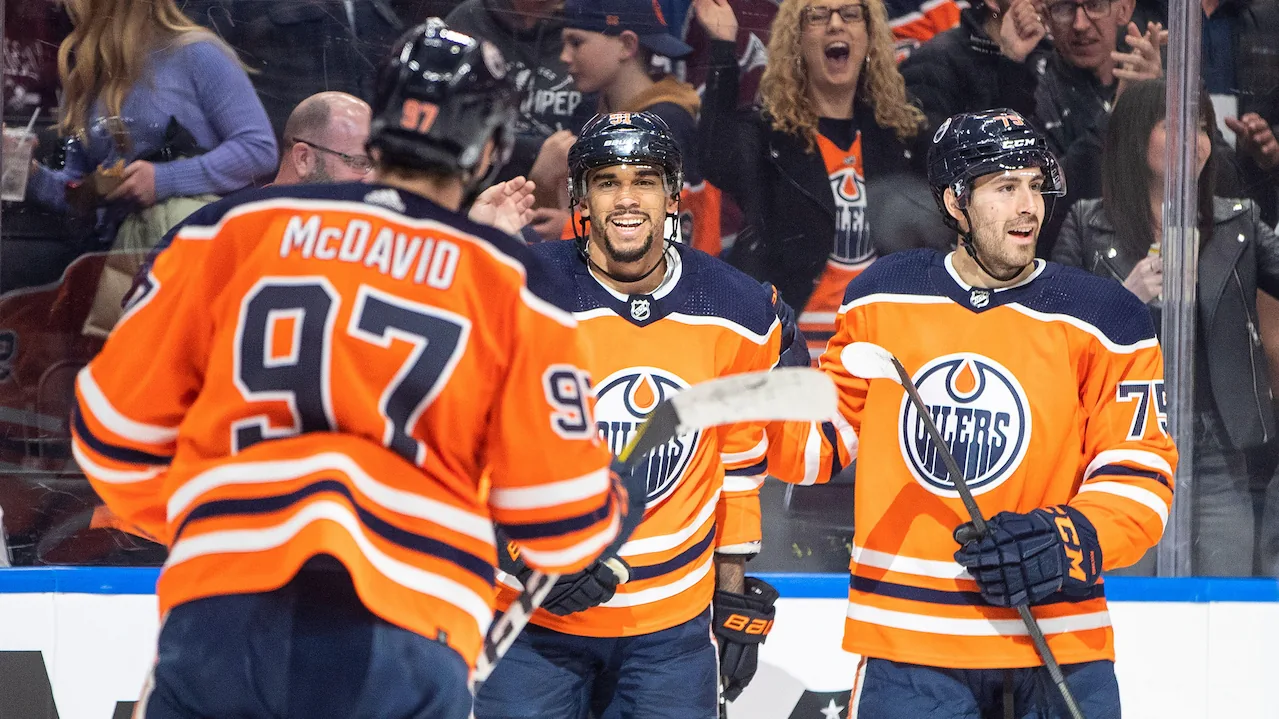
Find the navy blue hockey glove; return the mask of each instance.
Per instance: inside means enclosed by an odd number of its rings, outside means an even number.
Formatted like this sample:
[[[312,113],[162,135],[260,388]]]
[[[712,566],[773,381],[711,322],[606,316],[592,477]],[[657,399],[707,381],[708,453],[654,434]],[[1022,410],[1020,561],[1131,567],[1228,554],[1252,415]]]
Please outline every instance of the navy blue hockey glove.
[[[794,311],[785,301],[781,299],[780,294],[772,284],[764,281],[763,287],[771,299],[775,311],[782,326],[781,354],[778,367],[811,367],[811,359],[805,337],[799,329],[796,315]]]
[[[745,580],[745,594],[716,590],[713,599],[713,614],[714,630],[719,646],[723,698],[728,701],[734,701],[750,682],[757,671],[759,645],[764,642],[772,627],[775,613],[774,603],[780,595],[772,586],[760,579],[747,576]]]
[[[540,607],[561,616],[584,610],[606,602],[614,596],[617,586],[629,578],[629,565],[615,555],[602,559],[598,559],[583,571],[561,576],[553,586]],[[513,542],[506,541],[498,534],[498,567],[526,584],[533,571],[519,556],[519,551]]]
[[[586,610],[604,603],[613,597],[619,584],[629,578],[629,566],[618,557],[612,557],[607,560],[598,559],[583,571],[573,574],[562,576],[553,586],[543,603],[542,608],[554,614],[562,616]]]
[[[1102,551],[1093,525],[1081,512],[1065,504],[1024,513],[1001,512],[987,521],[988,532],[978,539],[974,526],[969,522],[955,529],[954,538],[962,546],[954,555],[955,560],[969,571],[976,581],[983,597],[992,605],[1010,607],[1038,603],[1059,590],[1069,594],[1082,594],[1099,580],[1102,567]]]

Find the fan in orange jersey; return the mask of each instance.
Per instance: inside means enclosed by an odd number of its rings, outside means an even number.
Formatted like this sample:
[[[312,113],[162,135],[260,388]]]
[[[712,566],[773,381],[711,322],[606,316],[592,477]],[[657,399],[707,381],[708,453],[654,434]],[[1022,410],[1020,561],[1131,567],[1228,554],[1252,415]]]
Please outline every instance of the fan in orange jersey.
[[[936,132],[929,157],[930,182],[946,219],[959,233],[961,249],[945,255],[923,249],[881,258],[849,284],[836,319],[837,331],[819,362],[841,388],[840,412],[832,436],[790,422],[769,452],[797,458],[813,442],[824,446],[800,459],[770,461],[771,474],[822,482],[834,466],[858,458],[853,555],[844,648],[862,655],[849,715],[885,719],[997,716],[1043,719],[1068,716],[1014,607],[1029,603],[1086,718],[1120,717],[1112,634],[1101,574],[1134,563],[1161,538],[1170,510],[1176,451],[1167,434],[1162,358],[1148,311],[1117,283],[1034,258],[1036,237],[1048,215],[1045,199],[1065,192],[1063,177],[1041,134],[1013,111],[998,110],[951,117]],[[841,352],[852,342],[875,342],[895,354],[907,368],[989,522],[989,534],[956,548],[956,530],[969,520],[951,480],[900,384],[856,378],[841,363]]]
[[[512,139],[508,125],[519,102],[498,50],[432,20],[406,34],[379,75],[369,147],[375,166],[372,182],[264,189],[214,203],[186,220],[157,258],[99,356],[78,375],[73,452],[97,491],[122,521],[167,543],[170,553],[156,588],[163,620],[156,666],[134,716],[142,719],[218,716],[462,718],[470,715],[469,675],[494,609],[494,521],[516,539],[528,564],[552,573],[576,572],[626,537],[642,515],[642,503],[630,508],[595,428],[575,319],[557,303],[556,279],[511,236],[458,214],[464,198],[490,183]],[[471,216],[512,231],[527,220],[530,185],[515,180],[480,194]]]
[[[614,557],[605,557],[583,572],[562,578],[476,697],[476,719],[544,717],[619,719],[633,716],[711,719],[717,716],[717,681],[722,673],[725,699],[735,698],[754,673],[757,648],[771,626],[776,592],[764,582],[744,575],[744,561],[758,551],[761,535],[758,495],[766,470],[767,439],[761,425],[736,425],[681,436],[655,451],[636,472],[647,484],[647,512],[638,529]],[[600,114],[587,123],[569,154],[571,196],[586,221],[586,237],[540,244],[532,249],[571,282],[567,298],[593,356],[588,368],[596,389],[596,419],[601,434],[612,449],[621,448],[656,402],[698,382],[736,373],[765,370],[777,365],[784,335],[768,294],[754,280],[709,255],[663,238],[665,220],[676,211],[682,180],[681,154],[665,123],[651,112]],[[792,322],[790,352],[806,363],[807,349]],[[517,579],[527,573],[515,560],[507,568]],[[499,604],[514,594],[505,588]]]

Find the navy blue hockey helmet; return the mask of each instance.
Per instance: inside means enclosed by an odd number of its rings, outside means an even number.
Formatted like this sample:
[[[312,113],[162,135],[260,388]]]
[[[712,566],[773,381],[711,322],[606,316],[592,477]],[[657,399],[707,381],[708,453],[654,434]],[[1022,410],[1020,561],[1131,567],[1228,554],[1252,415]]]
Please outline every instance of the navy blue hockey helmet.
[[[469,177],[468,184],[473,192],[488,184],[509,157],[514,138],[510,125],[516,116],[519,102],[518,89],[507,73],[506,63],[498,49],[490,43],[450,29],[440,18],[432,18],[402,35],[379,72],[372,109],[372,118],[368,146],[379,148],[384,158],[392,164],[415,169],[444,169],[472,176],[483,157],[483,150],[490,138],[495,139],[495,152],[489,169],[484,178]]]
[[[997,109],[981,112],[958,114],[944,121],[934,134],[928,156],[928,180],[937,203],[948,225],[958,230],[958,223],[946,209],[943,198],[946,188],[952,189],[961,209],[967,207],[972,187],[972,181],[982,176],[1003,171],[1035,167],[1041,168],[1044,175],[1042,194],[1059,197],[1066,193],[1066,183],[1058,161],[1047,145],[1046,138],[1015,110]]]
[[[597,115],[587,122],[569,151],[568,159],[571,205],[575,206],[586,197],[587,175],[591,169],[621,164],[642,164],[661,168],[671,199],[678,199],[683,183],[683,166],[681,152],[669,127],[659,116],[650,112],[622,112]]]

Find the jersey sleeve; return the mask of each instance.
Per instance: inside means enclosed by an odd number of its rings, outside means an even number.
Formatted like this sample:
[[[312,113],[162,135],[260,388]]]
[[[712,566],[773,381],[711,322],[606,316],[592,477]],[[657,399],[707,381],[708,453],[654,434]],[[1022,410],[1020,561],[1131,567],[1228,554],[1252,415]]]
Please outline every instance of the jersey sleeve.
[[[72,446],[75,459],[95,490],[123,525],[165,542],[166,516],[162,488],[165,472],[175,452],[179,425],[200,391],[213,330],[209,306],[234,264],[223,242],[216,241],[213,228],[201,224],[198,212],[175,234],[171,245],[158,255],[144,277],[139,278],[123,314],[98,356],[79,372],[76,383]]]
[[[593,413],[592,383],[582,367],[588,366],[584,345],[580,341],[572,315],[524,288],[515,304],[514,344],[504,386],[490,422],[487,464],[491,479],[489,504],[493,519],[518,548],[522,558],[533,568],[560,574],[578,571],[588,565],[615,539],[619,529],[622,507],[610,469],[612,455],[599,439]]]
[[[769,471],[772,476],[789,483],[807,485],[826,483],[850,464],[857,456],[860,424],[869,382],[853,376],[844,368],[841,358],[842,348],[864,336],[864,315],[856,303],[846,302],[838,311],[835,321],[835,332],[819,360],[819,369],[826,373],[836,385],[838,396],[838,414],[827,422],[774,422],[769,425]],[[854,290],[850,284],[849,295]]]
[[[1133,345],[1121,346],[1098,342],[1094,344],[1081,386],[1081,398],[1088,416],[1084,438],[1087,462],[1080,488],[1069,504],[1083,513],[1096,528],[1103,555],[1104,571],[1131,565],[1159,541],[1166,525],[1172,500],[1177,451],[1167,432],[1162,354],[1152,331],[1148,338]]]
[[[755,555],[760,549],[762,537],[759,491],[768,472],[768,437],[764,423],[738,423],[719,428],[721,443],[720,459],[725,471],[723,490],[717,504],[717,521],[716,552],[723,554]],[[775,320],[761,343],[743,338],[740,349],[735,353],[729,374],[770,370],[774,366],[780,352],[781,324]]]

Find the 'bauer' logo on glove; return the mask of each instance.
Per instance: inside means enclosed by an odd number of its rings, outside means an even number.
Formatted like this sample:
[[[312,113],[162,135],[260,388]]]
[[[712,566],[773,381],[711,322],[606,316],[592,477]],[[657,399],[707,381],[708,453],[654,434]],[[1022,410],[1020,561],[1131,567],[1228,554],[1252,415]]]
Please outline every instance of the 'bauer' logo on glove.
[[[756,674],[759,644],[763,643],[771,630],[775,614],[774,604],[779,595],[771,585],[754,577],[745,577],[745,594],[720,590],[715,592],[713,601],[714,629],[720,647],[720,670],[723,681],[723,697],[729,701],[735,700]]]

